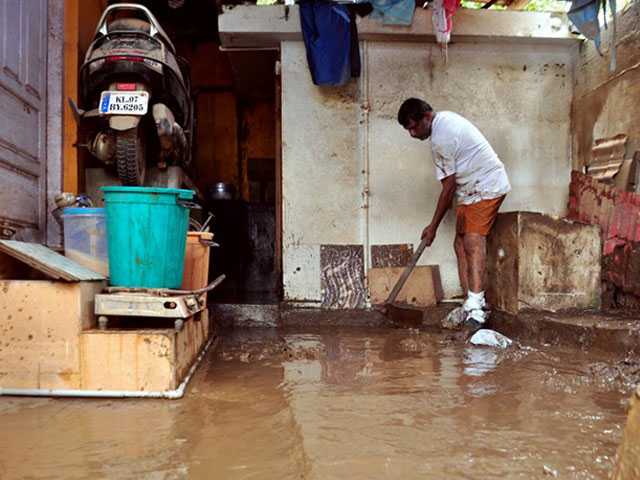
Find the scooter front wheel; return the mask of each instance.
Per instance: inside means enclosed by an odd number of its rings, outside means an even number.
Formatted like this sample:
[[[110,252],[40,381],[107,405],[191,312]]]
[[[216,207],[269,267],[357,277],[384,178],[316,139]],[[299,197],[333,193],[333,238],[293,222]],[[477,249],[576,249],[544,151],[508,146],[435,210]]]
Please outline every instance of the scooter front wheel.
[[[130,130],[118,132],[116,136],[116,160],[117,174],[123,185],[128,186],[142,186],[144,182],[146,170],[145,148],[144,141],[139,128],[135,128]]]

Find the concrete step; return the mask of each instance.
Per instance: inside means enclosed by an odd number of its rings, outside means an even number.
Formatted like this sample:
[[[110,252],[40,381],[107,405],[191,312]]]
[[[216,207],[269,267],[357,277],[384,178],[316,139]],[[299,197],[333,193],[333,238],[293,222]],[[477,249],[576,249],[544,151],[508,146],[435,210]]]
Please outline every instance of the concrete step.
[[[277,327],[279,323],[280,311],[278,304],[239,303],[218,303],[216,304],[210,304],[209,308],[217,326],[222,328],[237,327]]]
[[[499,311],[492,311],[487,327],[495,330],[514,340],[547,344],[569,346],[586,350],[596,350],[622,357],[640,353],[640,316],[634,317],[620,313],[589,310],[574,310],[554,313],[550,312],[532,311],[521,312],[517,315]],[[403,305],[393,305],[389,307],[388,316],[396,326],[414,328],[420,328],[441,330],[441,321],[457,305],[447,303],[431,307],[421,308]]]

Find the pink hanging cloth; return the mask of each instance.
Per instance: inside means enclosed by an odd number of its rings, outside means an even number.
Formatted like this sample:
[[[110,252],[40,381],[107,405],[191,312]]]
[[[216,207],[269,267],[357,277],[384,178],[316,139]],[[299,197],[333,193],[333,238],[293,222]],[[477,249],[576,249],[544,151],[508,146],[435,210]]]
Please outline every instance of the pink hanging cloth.
[[[452,19],[456,11],[460,6],[460,0],[434,0],[433,3],[432,20],[437,43],[441,46],[446,61],[447,57],[447,45],[450,40],[450,36],[453,25]]]

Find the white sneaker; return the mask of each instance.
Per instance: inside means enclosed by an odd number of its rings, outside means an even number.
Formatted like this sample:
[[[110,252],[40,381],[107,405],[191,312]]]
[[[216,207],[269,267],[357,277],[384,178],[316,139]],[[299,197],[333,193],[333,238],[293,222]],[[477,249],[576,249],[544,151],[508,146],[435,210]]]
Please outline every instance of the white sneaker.
[[[473,309],[468,313],[467,320],[471,320],[482,326],[486,322],[487,314],[484,310],[480,309]]]
[[[484,295],[480,296],[475,296],[475,298],[469,295],[463,304],[463,307],[466,312],[470,312],[477,309],[483,310],[486,306],[486,301]]]
[[[464,322],[464,327],[471,330],[473,332],[479,330],[484,327],[484,323],[486,319],[484,310],[475,309],[477,310],[472,310],[467,314],[467,318]]]

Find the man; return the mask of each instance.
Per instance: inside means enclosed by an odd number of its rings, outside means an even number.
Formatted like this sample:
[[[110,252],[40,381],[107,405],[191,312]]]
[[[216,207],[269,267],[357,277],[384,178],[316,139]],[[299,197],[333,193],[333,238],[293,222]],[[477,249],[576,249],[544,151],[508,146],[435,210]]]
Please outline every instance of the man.
[[[403,102],[398,113],[398,121],[413,138],[424,140],[431,138],[432,154],[436,169],[436,176],[443,185],[431,223],[424,228],[422,235],[429,247],[434,240],[438,228],[455,195],[457,200],[455,249],[461,286],[466,297],[463,307],[466,314],[466,320],[474,328],[481,328],[486,321],[484,285],[486,254],[486,238],[495,220],[500,205],[511,188],[504,166],[491,146],[483,135],[470,121],[455,113],[446,111],[436,112],[424,100],[411,97]]]

